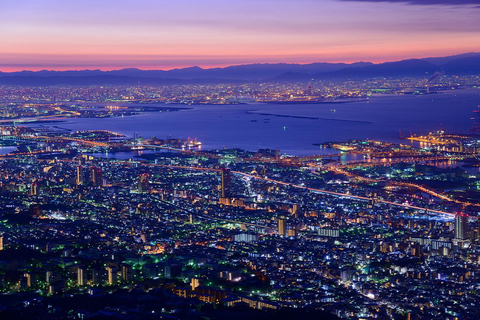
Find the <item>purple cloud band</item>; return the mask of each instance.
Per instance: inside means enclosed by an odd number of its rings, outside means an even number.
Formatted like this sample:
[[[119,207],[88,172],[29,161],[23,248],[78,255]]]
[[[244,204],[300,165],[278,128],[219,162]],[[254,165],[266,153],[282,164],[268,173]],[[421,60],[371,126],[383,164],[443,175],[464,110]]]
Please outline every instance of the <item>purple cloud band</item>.
[[[400,3],[404,3],[412,5],[446,5],[450,6],[467,5],[480,5],[480,0],[341,0],[339,1],[360,2],[383,2]]]

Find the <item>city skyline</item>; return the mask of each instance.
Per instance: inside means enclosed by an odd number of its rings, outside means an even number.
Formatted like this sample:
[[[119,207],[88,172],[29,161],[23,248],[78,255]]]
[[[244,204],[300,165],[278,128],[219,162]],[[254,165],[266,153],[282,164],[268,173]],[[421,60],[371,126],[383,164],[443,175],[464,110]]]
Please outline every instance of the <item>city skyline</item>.
[[[72,3],[49,0],[41,3],[30,1],[17,1],[6,4],[0,14],[3,46],[0,50],[0,71],[97,69],[108,70],[127,68],[152,69],[170,69],[194,66],[206,68],[253,63],[294,63],[370,61],[376,63],[413,58],[453,55],[468,52],[479,52],[480,26],[476,23],[479,10],[479,1],[427,1],[422,5],[417,1],[361,1],[357,0],[291,1],[219,1],[213,0],[198,2],[186,0],[174,3],[150,0],[139,3],[132,0]]]
[[[303,319],[480,320],[480,126],[480,0],[103,0],[99,1],[17,0],[1,2],[0,12],[0,319],[85,319],[262,320]]]

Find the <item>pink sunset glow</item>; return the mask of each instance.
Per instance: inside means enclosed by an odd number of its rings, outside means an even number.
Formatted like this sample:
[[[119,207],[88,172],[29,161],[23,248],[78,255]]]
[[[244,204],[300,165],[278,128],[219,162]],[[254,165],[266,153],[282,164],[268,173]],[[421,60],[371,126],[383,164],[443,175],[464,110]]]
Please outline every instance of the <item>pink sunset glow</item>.
[[[211,0],[202,1],[184,0],[174,1],[134,0],[100,1],[19,0],[4,3],[0,15],[0,71],[8,71],[50,69],[54,70],[93,69],[109,70],[133,67],[143,69],[170,69],[197,65],[206,68],[249,63],[292,63],[372,61],[381,62],[420,57],[449,55],[458,53],[480,51],[480,25],[478,21],[480,10],[473,3],[462,5],[414,5],[406,1],[380,2],[373,1],[309,0],[290,1],[284,0],[231,1]]]

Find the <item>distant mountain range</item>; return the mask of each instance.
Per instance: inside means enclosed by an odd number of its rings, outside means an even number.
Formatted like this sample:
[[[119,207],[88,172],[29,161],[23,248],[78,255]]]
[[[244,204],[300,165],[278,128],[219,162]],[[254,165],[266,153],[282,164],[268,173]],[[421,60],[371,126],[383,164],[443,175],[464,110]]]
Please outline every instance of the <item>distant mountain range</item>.
[[[420,59],[413,59],[376,64],[369,62],[358,62],[350,64],[342,63],[333,63],[289,64],[285,63],[271,64],[253,64],[230,66],[229,67],[204,69],[196,66],[187,68],[168,70],[142,70],[133,68],[110,71],[92,70],[66,71],[26,71],[6,73],[0,71],[0,84],[34,86],[65,84],[72,85],[104,85],[108,84],[117,85],[149,84],[156,85],[179,84],[191,84],[233,82],[256,81],[309,81],[313,79],[353,79],[379,77],[422,76],[428,77],[439,71],[446,74],[465,75],[480,75],[480,53],[466,53],[464,54],[445,57],[435,57]]]

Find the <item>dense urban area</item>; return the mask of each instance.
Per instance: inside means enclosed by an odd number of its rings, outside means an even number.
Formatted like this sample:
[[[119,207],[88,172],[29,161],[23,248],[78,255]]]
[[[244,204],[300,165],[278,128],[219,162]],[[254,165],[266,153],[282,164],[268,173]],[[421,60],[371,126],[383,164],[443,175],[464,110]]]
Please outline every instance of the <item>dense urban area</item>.
[[[0,102],[15,102],[44,103],[67,102],[71,103],[122,101],[147,103],[184,104],[234,104],[254,102],[313,102],[326,101],[330,99],[353,98],[366,98],[373,94],[427,94],[465,87],[480,87],[480,75],[448,76],[444,75],[433,78],[417,77],[353,79],[355,80],[315,80],[305,83],[304,81],[298,82],[284,81],[280,82],[244,81],[233,81],[229,83],[156,86],[145,84],[130,86],[126,85],[120,86],[111,85],[99,86],[64,86],[60,85],[41,87],[8,86],[0,84]],[[3,117],[14,116],[6,111]],[[35,112],[32,110],[23,110],[28,116],[28,111]]]
[[[56,86],[40,87],[0,86],[0,144],[11,151],[0,156],[0,317],[51,319],[220,319],[279,319],[297,317],[307,319],[438,319],[455,320],[478,319],[480,312],[480,157],[480,116],[474,113],[473,126],[463,133],[419,132],[404,137],[404,144],[367,139],[324,143],[323,147],[332,152],[308,156],[292,156],[267,148],[254,151],[235,149],[203,150],[201,140],[128,136],[106,130],[65,131],[55,125],[67,118],[125,117],[148,112],[173,111],[193,104],[302,103],[366,99],[379,94],[439,94],[446,90],[480,87],[480,76],[441,76],[430,80],[418,77],[340,81],[332,81],[152,86]],[[104,153],[131,152],[129,159],[95,157]],[[100,107],[91,102],[107,103]]]

